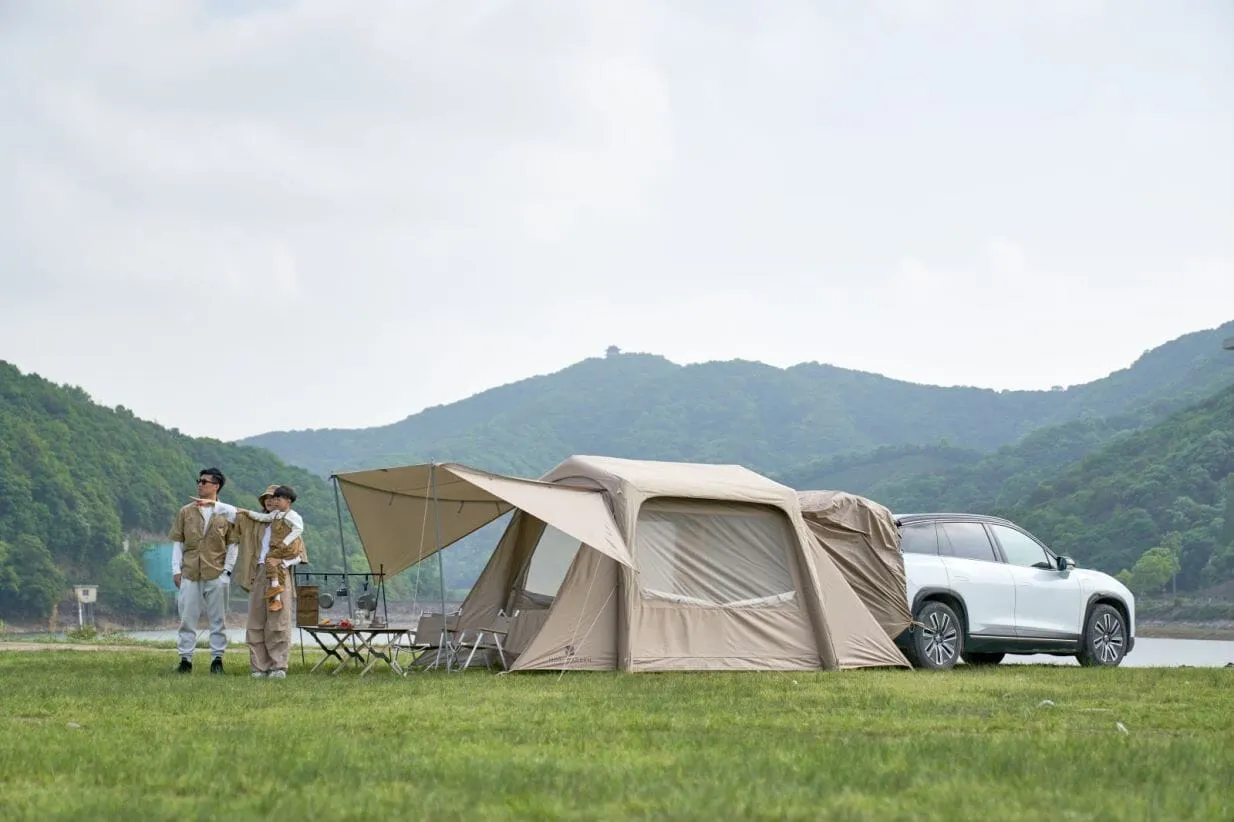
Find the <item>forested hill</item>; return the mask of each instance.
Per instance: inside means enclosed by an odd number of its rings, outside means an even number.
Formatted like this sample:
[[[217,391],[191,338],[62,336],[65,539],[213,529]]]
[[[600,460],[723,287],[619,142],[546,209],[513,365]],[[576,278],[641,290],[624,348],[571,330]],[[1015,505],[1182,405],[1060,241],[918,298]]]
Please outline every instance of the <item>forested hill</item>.
[[[1014,391],[926,386],[815,363],[780,369],[744,360],[680,366],[652,354],[621,354],[584,360],[561,371],[502,386],[449,405],[431,408],[389,426],[351,430],[331,429],[267,433],[245,440],[319,473],[438,459],[476,464],[494,470],[536,476],[573,452],[641,458],[737,463],[775,474],[809,460],[888,446],[921,446],[944,441],[948,446],[988,451],[1018,440],[1035,429],[1076,419],[1134,414],[1150,422],[1233,383],[1234,373],[1220,340],[1234,333],[1233,321],[1217,329],[1188,334],[1148,352],[1129,367],[1088,384],[1055,391]]]
[[[497,388],[451,406],[433,408],[386,429],[271,434],[249,440],[282,451],[282,459],[321,470],[442,458],[533,477],[572,453],[746,464],[801,488],[833,487],[868,494],[900,510],[948,507],[1009,513],[1086,562],[1114,571],[1130,568],[1147,548],[1177,545],[1183,567],[1180,585],[1191,587],[1234,576],[1231,542],[1231,389],[1150,428],[1164,416],[1234,383],[1234,365],[1219,343],[1234,331],[1233,324],[1184,337],[1148,353],[1129,368],[1087,385],[1053,392],[1012,392],[921,386],[813,363],[783,370],[745,361],[680,367],[657,356],[626,354],[587,360],[556,374]],[[229,476],[223,500],[247,506],[269,482],[289,482],[302,493],[297,506],[315,537],[310,548],[316,569],[340,566],[333,492],[321,477],[285,463],[266,450],[187,436],[94,402],[79,388],[59,386],[0,361],[0,616],[45,614],[73,582],[99,581],[111,601],[137,614],[164,607],[123,542],[165,535],[174,512],[192,493],[199,468],[216,464]],[[452,553],[449,587],[466,587],[484,559],[464,545]],[[354,569],[365,566],[348,521],[344,523]]]
[[[66,586],[85,581],[111,583],[108,601],[141,614],[162,610],[163,604],[132,558],[121,549],[126,536],[134,547],[146,535],[164,541],[175,511],[194,494],[197,471],[208,466],[219,466],[228,478],[220,498],[253,509],[256,495],[271,482],[290,483],[301,496],[296,504],[312,534],[310,553],[315,568],[337,567],[340,562],[334,492],[325,480],[303,469],[286,465],[269,452],[208,439],[194,439],[139,419],[123,407],[112,409],[96,405],[82,389],[56,385],[0,360],[0,616],[45,614],[68,590]],[[353,539],[349,555],[359,549]]]
[[[1090,416],[1038,429],[1017,442],[990,453],[944,445],[888,446],[871,451],[814,461],[779,473],[775,478],[792,487],[803,489],[842,488],[880,500],[897,511],[947,510],[984,512],[1016,505],[1043,480],[1047,479],[1113,440],[1161,421],[1165,416],[1147,409],[1106,419]]]
[[[1234,388],[1230,388],[1144,431],[1119,438],[1048,481],[1039,484],[1005,512],[1059,549],[1110,573],[1132,568],[1148,549],[1161,548],[1178,562],[1177,589],[1190,590],[1234,579]]]
[[[1082,563],[1111,573],[1134,569],[1138,560],[1150,550],[1166,546],[1178,562],[1177,589],[1190,591],[1234,579],[1234,390],[1232,386],[1143,430],[1135,430],[1141,418],[1083,419],[1038,430],[1014,445],[989,454],[942,446],[911,446],[879,449],[875,452],[825,460],[782,473],[778,479],[799,489],[840,488],[872,497],[902,513],[917,511],[968,511],[1006,515]]]

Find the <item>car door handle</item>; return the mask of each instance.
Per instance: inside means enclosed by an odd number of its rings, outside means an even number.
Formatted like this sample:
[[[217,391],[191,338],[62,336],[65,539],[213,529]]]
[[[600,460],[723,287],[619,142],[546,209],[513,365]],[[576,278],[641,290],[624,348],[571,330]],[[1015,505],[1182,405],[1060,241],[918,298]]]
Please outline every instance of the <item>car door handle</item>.
[[[952,575],[952,579],[956,581],[962,581],[966,582],[970,580],[967,576],[959,575]]]

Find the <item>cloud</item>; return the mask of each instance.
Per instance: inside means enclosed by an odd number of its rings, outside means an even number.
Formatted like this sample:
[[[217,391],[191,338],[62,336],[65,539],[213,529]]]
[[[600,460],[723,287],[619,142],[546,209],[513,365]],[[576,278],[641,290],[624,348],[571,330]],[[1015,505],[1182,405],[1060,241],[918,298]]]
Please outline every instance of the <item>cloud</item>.
[[[610,343],[684,360],[740,357],[787,365],[813,358],[928,381],[1044,386],[1103,374],[1166,338],[1228,318],[1233,215],[1234,61],[1219,34],[1234,14],[1217,0],[1177,17],[1154,7],[1103,3],[964,2],[711,4],[491,0],[466,4],[377,0],[357,9],[325,0],[70,3],[43,0],[0,5],[0,180],[0,356],[187,431],[232,437],[277,427],[375,424],[600,352]],[[172,379],[205,346],[218,361],[249,365],[277,320],[297,345],[295,403],[241,392],[215,407]]]
[[[1027,290],[1040,290],[1049,285],[1057,285],[1058,279],[1039,269],[1031,270],[1025,252],[1019,244],[1005,237],[990,237],[966,254],[955,256],[947,262],[929,261],[913,256],[904,257],[898,262],[895,283],[896,287],[918,298],[934,293],[945,293],[965,300],[964,294],[975,294],[982,298],[999,298]]]
[[[363,16],[317,3],[302,3],[216,20],[204,10],[177,13],[118,15],[99,21],[102,31],[50,12],[42,26],[68,26],[44,48],[11,50],[6,71],[41,78],[15,91],[31,138],[13,193],[30,228],[73,222],[91,227],[76,253],[101,259],[108,274],[123,282],[131,268],[113,246],[132,247],[127,235],[150,232],[193,257],[210,259],[225,244],[231,259],[249,256],[259,265],[282,234],[303,232],[327,220],[392,227],[390,217],[467,223],[469,233],[498,243],[553,242],[585,216],[599,219],[633,210],[672,153],[668,100],[656,71],[638,52],[639,26],[606,28],[561,4],[519,16],[495,6],[489,15],[445,16],[437,4],[377,3]],[[53,145],[36,146],[35,132],[53,135]],[[547,43],[539,26],[559,30]],[[81,258],[71,258],[54,267],[62,272]]]
[[[1179,259],[1170,271],[1100,281],[1075,268],[1054,269],[1030,257],[1018,243],[1005,237],[994,237],[968,252],[941,263],[908,256],[897,263],[894,293],[888,304],[906,338],[912,338],[915,377],[926,382],[1008,388],[1054,384],[1073,385],[1095,378],[1088,364],[1095,359],[1127,366],[1140,352],[1129,350],[1127,340],[1105,330],[1119,325],[1122,318],[1131,318],[1160,344],[1184,332],[1228,322],[1234,309],[1234,281],[1229,264],[1216,259]],[[1186,293],[1212,295],[1217,301],[1208,313],[1208,324],[1187,325],[1197,314]],[[949,363],[968,358],[974,364],[963,379],[948,376]],[[983,351],[978,363],[970,352]]]

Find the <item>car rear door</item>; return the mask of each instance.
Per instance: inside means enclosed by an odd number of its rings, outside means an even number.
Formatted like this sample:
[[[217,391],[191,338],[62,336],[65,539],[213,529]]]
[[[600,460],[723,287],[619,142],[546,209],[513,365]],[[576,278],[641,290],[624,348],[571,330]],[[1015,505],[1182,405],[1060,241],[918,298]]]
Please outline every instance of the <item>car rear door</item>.
[[[990,637],[1015,637],[1015,581],[1011,570],[997,555],[983,523],[972,521],[944,521],[939,523],[939,549],[952,589],[963,598],[968,615],[968,631],[970,635]]]
[[[927,520],[905,523],[900,529],[900,546],[905,569],[908,604],[911,610],[918,593],[924,590],[947,591],[951,589],[946,569],[942,564],[938,546],[937,528],[935,522]]]
[[[989,527],[1015,581],[1016,594],[1015,615],[1017,635],[1026,638],[1071,640],[1080,637],[1085,606],[1083,589],[1078,578],[1069,571],[1059,571],[1044,547],[1026,532],[992,522]]]

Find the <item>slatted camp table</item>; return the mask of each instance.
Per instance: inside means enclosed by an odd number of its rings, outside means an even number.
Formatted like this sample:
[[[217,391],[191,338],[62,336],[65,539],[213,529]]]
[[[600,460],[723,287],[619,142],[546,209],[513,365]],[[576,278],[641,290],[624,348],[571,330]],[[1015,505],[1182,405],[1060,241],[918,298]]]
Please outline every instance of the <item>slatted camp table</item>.
[[[381,628],[324,626],[296,626],[310,634],[326,655],[310,669],[310,673],[322,668],[332,656],[339,664],[328,673],[336,675],[353,663],[361,667],[360,676],[367,674],[379,661],[383,661],[397,674],[405,673],[395,657],[394,650],[398,641],[412,631],[407,628],[385,627]],[[374,646],[374,640],[380,637],[386,637],[386,642]]]

